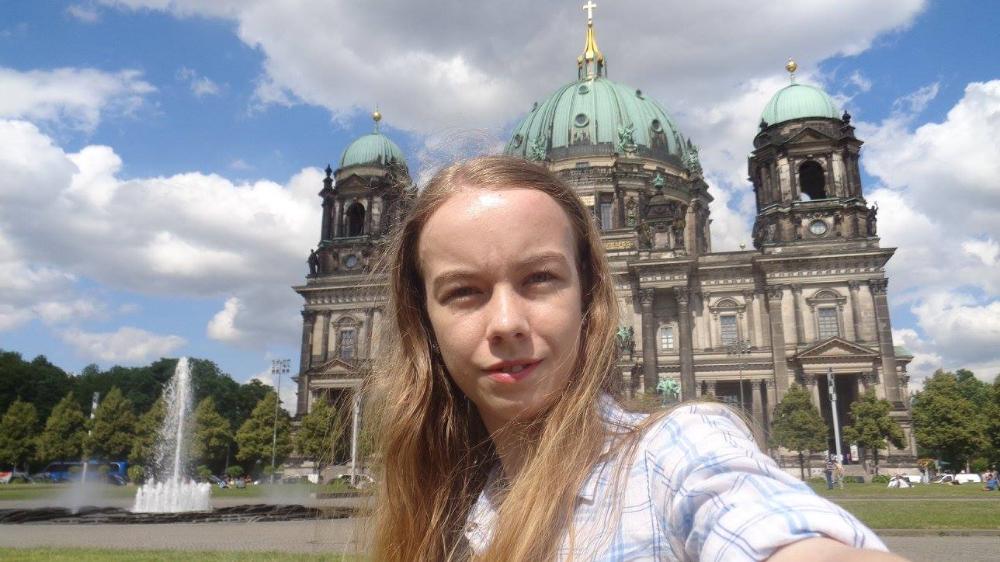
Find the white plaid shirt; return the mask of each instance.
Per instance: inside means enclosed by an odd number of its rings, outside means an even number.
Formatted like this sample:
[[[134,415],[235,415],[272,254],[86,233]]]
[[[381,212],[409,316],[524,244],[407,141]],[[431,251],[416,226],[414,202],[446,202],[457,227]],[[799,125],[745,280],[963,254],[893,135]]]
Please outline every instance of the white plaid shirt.
[[[608,562],[650,560],[753,561],[767,559],[779,547],[811,537],[825,536],[854,547],[887,550],[875,534],[843,509],[815,494],[808,486],[780,469],[771,458],[760,451],[746,426],[732,411],[718,404],[696,403],[680,407],[646,429],[628,466],[622,466],[623,452],[602,456],[581,489],[573,521],[573,541],[566,535],[558,559],[591,560]],[[465,534],[474,553],[482,553],[489,544],[497,509],[492,500],[499,472],[497,468],[469,514]],[[604,418],[632,425],[642,420],[643,416],[625,412],[608,396],[601,401]]]

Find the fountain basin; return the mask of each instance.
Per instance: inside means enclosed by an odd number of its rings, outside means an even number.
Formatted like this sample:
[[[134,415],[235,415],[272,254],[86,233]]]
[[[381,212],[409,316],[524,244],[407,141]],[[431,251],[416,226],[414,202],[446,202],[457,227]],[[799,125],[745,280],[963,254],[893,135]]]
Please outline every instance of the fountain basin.
[[[138,513],[115,507],[103,507],[85,506],[76,511],[65,508],[0,509],[0,524],[46,523],[51,524],[153,524],[176,523],[262,522],[300,520],[335,519],[355,516],[356,508],[342,506],[317,508],[298,505],[248,504],[200,511],[165,513]]]

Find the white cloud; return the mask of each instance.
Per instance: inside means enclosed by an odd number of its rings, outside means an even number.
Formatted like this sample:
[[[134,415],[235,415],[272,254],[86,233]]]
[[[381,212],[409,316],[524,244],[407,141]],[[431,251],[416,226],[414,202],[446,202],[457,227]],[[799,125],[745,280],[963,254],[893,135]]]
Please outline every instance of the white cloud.
[[[931,375],[938,369],[942,368],[944,359],[933,350],[933,343],[926,342],[914,329],[905,328],[901,329],[892,329],[893,344],[904,346],[914,356],[908,367],[908,372],[912,378],[909,386],[912,391],[920,388],[923,380]]]
[[[872,81],[866,77],[859,71],[855,70],[847,79],[848,82],[856,87],[860,92],[867,92],[871,90],[872,85]]]
[[[523,113],[530,104],[576,76],[575,59],[583,47],[585,18],[578,5],[514,0],[504,3],[407,2],[402,0],[363,2],[304,0],[294,3],[254,1],[205,3],[192,0],[107,0],[103,3],[133,9],[162,10],[180,17],[196,15],[234,20],[240,40],[265,54],[264,71],[257,88],[258,102],[287,104],[301,102],[327,107],[334,116],[366,110],[378,102],[391,126],[424,134],[454,127],[500,127]],[[751,79],[779,75],[791,47],[804,70],[835,54],[856,54],[868,48],[878,35],[908,26],[925,5],[923,0],[881,1],[876,7],[862,0],[827,0],[787,5],[763,5],[733,0],[682,4],[637,0],[598,9],[595,20],[599,43],[608,59],[611,77],[643,89],[671,107],[710,106],[730,97],[733,88]],[[852,21],[850,26],[829,26],[831,20]],[[315,33],[316,21],[326,22],[324,33]],[[704,38],[726,36],[725,42],[709,42]],[[664,21],[669,21],[671,33],[663,33]]]
[[[962,97],[948,112],[944,121],[914,125],[915,116],[938,91],[936,83],[897,100],[894,114],[878,124],[858,123],[859,136],[867,141],[862,165],[881,183],[867,198],[879,204],[878,227],[883,245],[899,247],[888,266],[894,303],[909,305],[922,335],[915,334],[914,347],[928,358],[926,368],[931,369],[935,363],[946,369],[968,368],[990,381],[1000,370],[1000,269],[997,265],[1000,248],[995,238],[1000,220],[1000,142],[996,133],[1000,128],[1000,80],[967,84]]]
[[[16,118],[67,126],[89,132],[94,130],[104,113],[130,115],[143,105],[144,97],[157,89],[141,79],[141,72],[134,70],[125,70],[114,73],[88,68],[62,68],[51,70],[41,70],[21,71],[0,67],[0,91],[5,92],[0,98],[0,118]]]
[[[279,394],[281,407],[290,413],[294,415],[297,405],[297,389],[289,375],[281,375]],[[266,385],[274,388],[276,377],[272,375],[270,367],[250,378],[250,380],[257,380]]]
[[[293,340],[299,329],[301,299],[289,289],[306,271],[305,256],[320,230],[316,195],[323,176],[319,169],[305,169],[283,185],[267,181],[236,183],[216,175],[190,173],[164,177],[121,179],[122,160],[110,147],[90,145],[75,153],[66,153],[34,125],[21,121],[0,120],[0,176],[5,178],[0,187],[0,308],[0,329],[9,329],[36,317],[55,321],[64,306],[79,312],[72,289],[80,276],[113,289],[185,297],[234,297],[240,304],[240,313],[219,316],[213,333],[225,342],[255,343]]]
[[[221,88],[217,83],[205,76],[201,75],[194,70],[183,66],[177,73],[177,79],[188,83],[189,87],[194,95],[199,98],[206,96],[218,96],[221,92]]]
[[[206,332],[209,337],[216,340],[227,342],[237,342],[243,339],[245,336],[235,325],[236,318],[242,309],[240,299],[236,297],[232,297],[227,299],[222,310],[219,311],[209,322],[207,326]]]
[[[41,320],[47,324],[62,324],[92,317],[101,313],[104,308],[103,304],[89,299],[80,298],[70,301],[45,301],[37,304],[33,307]]]
[[[976,257],[981,260],[984,265],[989,266],[993,266],[997,265],[998,259],[998,255],[1000,255],[1000,244],[991,238],[987,238],[983,240],[976,239],[974,240],[968,240],[962,243],[962,248],[966,253]]]
[[[100,333],[83,331],[75,329],[67,330],[61,334],[62,339],[76,350],[78,354],[88,359],[110,364],[133,365],[142,364],[171,353],[187,343],[184,339],[175,335],[159,335],[138,328],[125,326],[113,332]]]
[[[96,7],[92,5],[82,4],[72,4],[66,8],[66,13],[72,17],[84,23],[91,24],[96,23],[100,20],[100,15]]]

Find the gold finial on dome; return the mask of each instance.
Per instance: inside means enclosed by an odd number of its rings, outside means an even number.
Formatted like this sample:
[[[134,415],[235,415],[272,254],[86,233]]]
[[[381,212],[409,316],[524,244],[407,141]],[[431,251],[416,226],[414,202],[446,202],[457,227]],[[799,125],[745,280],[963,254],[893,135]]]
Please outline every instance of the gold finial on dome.
[[[604,56],[597,46],[596,37],[593,27],[593,10],[598,6],[591,0],[587,0],[587,3],[583,6],[583,10],[587,12],[587,29],[586,42],[583,54],[577,58],[578,68],[578,77],[580,80],[587,79],[592,79],[596,77],[603,76],[605,71],[605,61]]]
[[[379,124],[382,118],[382,115],[379,110],[376,105],[376,109],[370,114],[375,124],[375,132],[378,133],[379,131]]]
[[[797,63],[790,57],[789,57],[787,62],[785,66],[786,71],[790,74],[790,79],[794,84],[795,78],[795,73],[798,67]]]

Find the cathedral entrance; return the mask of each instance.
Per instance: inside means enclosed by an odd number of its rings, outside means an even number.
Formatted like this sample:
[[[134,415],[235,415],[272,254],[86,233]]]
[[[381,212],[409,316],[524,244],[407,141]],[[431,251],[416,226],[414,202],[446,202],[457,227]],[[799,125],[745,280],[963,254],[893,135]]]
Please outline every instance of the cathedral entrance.
[[[833,374],[836,394],[837,411],[841,441],[841,451],[845,456],[850,450],[850,443],[845,440],[843,434],[843,427],[852,424],[850,416],[851,406],[859,397],[858,389],[860,374],[855,373],[847,374]],[[832,416],[830,395],[828,389],[828,374],[816,375],[816,378],[820,411],[829,429],[828,438],[828,450],[832,453],[836,452],[833,414]],[[851,461],[856,462],[857,458]]]

